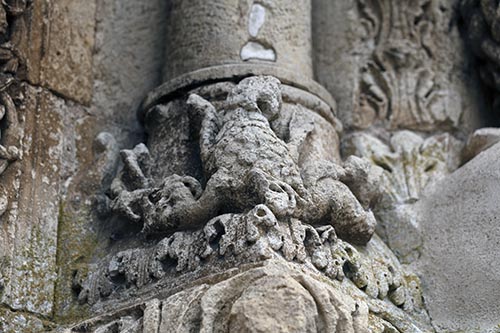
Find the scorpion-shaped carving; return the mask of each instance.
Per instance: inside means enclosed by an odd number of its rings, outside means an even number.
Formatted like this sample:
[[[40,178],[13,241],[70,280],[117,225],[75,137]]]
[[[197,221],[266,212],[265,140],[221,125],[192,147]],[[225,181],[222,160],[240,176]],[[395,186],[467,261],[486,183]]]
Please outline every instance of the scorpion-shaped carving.
[[[112,187],[116,196],[111,205],[113,210],[133,221],[143,223],[143,231],[149,234],[169,232],[201,225],[221,213],[246,211],[259,204],[264,204],[279,218],[294,217],[311,224],[332,224],[340,237],[357,244],[364,244],[372,237],[376,222],[370,210],[365,210],[348,186],[340,180],[366,177],[368,163],[353,157],[347,160],[344,167],[329,161],[319,161],[301,172],[286,143],[278,137],[269,124],[280,115],[282,101],[280,81],[272,77],[251,77],[241,81],[230,93],[227,100],[228,107],[218,113],[211,103],[196,94],[189,95],[188,104],[202,116],[200,136],[200,152],[205,174],[208,180],[204,189],[195,177],[175,175],[167,177],[159,187],[151,187],[152,181],[143,173],[148,153],[146,146],[142,144],[131,150],[122,151],[128,182],[134,184],[130,191],[118,177]]]

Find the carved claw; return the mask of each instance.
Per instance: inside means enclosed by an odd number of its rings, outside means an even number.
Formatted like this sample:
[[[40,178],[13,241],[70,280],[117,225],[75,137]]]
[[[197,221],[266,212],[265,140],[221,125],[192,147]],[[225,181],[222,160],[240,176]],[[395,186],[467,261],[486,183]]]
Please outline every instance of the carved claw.
[[[187,228],[193,225],[198,225],[201,219],[198,213],[200,209],[197,201],[203,192],[200,184],[195,178],[188,176],[183,176],[173,175],[166,178],[161,186],[153,191],[149,196],[152,206],[144,221],[143,232],[149,234],[155,232],[169,232],[173,230]]]
[[[293,214],[297,205],[296,198],[297,194],[291,186],[284,182],[267,175],[261,169],[252,169],[249,173],[249,184],[255,188],[260,201],[266,205],[276,216],[289,216]]]
[[[147,200],[149,193],[150,195],[151,190],[147,189],[139,189],[141,190],[130,191],[122,191],[111,203],[111,209],[118,214],[124,217],[133,222],[140,222],[143,218],[144,212],[148,207]]]
[[[149,150],[145,145],[141,143],[134,147],[134,149],[130,150],[125,149],[120,152],[121,157],[124,164],[124,176],[127,180],[128,185],[133,189],[142,189],[150,187],[150,180],[145,174],[143,169],[149,158]]]
[[[382,189],[381,184],[382,168],[375,166],[366,159],[352,155],[347,158],[344,164],[344,173],[339,179],[345,184],[346,184],[360,202],[364,209],[368,209],[374,205],[380,197]]]
[[[215,142],[215,138],[221,127],[221,124],[215,108],[211,103],[200,96],[196,94],[191,94],[187,100],[187,104],[193,108],[197,112],[201,114],[203,120],[202,121],[200,133],[200,153],[202,161],[206,162],[211,154],[210,150]]]

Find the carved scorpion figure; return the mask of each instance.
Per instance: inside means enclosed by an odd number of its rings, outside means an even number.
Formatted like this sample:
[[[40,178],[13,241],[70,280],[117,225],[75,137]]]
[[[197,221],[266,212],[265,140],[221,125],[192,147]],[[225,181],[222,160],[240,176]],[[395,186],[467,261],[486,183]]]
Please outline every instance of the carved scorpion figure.
[[[151,181],[144,174],[142,165],[146,165],[147,149],[144,145],[139,145],[133,150],[122,151],[127,176],[135,183],[133,191],[127,190],[121,181],[115,181],[113,188],[116,197],[112,203],[112,209],[135,222],[143,223],[143,232],[149,234],[170,232],[182,229],[197,227],[218,215],[230,212],[234,213],[247,211],[259,204],[265,204],[278,219],[294,217],[311,224],[332,224],[340,237],[357,244],[365,244],[372,236],[376,222],[372,213],[361,204],[345,182],[358,194],[365,191],[358,181],[367,179],[369,164],[359,158],[350,157],[344,167],[329,161],[319,161],[304,170],[300,170],[285,141],[279,138],[270,126],[270,122],[279,117],[282,103],[280,82],[272,77],[251,77],[241,81],[228,96],[227,106],[219,113],[210,102],[195,94],[190,95],[188,103],[202,118],[200,137],[200,152],[205,174],[208,180],[204,189],[194,177],[174,175],[167,177],[160,186],[151,189]]]

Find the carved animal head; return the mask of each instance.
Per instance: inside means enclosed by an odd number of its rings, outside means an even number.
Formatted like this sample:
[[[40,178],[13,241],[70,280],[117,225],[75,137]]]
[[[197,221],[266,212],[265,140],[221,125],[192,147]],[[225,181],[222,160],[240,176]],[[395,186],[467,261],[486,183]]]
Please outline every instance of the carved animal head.
[[[281,82],[276,78],[269,76],[255,76],[253,77],[245,78],[235,87],[229,95],[228,100],[229,104],[233,106],[242,108],[249,112],[257,112],[262,113],[270,122],[278,117],[281,107],[282,102],[281,87]]]

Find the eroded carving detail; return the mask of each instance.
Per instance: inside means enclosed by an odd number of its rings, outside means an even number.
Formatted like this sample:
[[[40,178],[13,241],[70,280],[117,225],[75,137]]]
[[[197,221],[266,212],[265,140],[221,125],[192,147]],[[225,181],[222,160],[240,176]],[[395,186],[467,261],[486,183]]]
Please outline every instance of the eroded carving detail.
[[[418,257],[421,244],[416,215],[413,211],[413,206],[419,199],[422,192],[429,186],[443,178],[458,168],[461,162],[463,143],[449,134],[439,134],[427,137],[422,136],[413,132],[404,130],[393,133],[387,143],[372,135],[364,132],[353,133],[345,138],[342,146],[345,153],[364,157],[383,169],[380,183],[383,189],[383,193],[373,209],[381,225],[378,232],[388,243],[392,250],[405,262],[410,262]]]
[[[15,78],[19,65],[19,61],[18,56],[11,41],[14,27],[18,17],[24,13],[26,9],[26,0],[4,2],[0,7],[0,39],[2,42],[0,45],[0,135],[0,175],[2,175],[10,164],[21,157],[21,152],[19,148],[21,136],[18,117],[16,107],[12,98],[8,92],[8,88],[15,82]],[[8,196],[4,189],[0,194],[0,216],[4,214],[8,206]]]
[[[365,244],[372,236],[376,222],[368,204],[377,192],[365,190],[374,188],[376,180],[368,177],[372,172],[370,164],[355,157],[348,159],[343,167],[330,161],[319,161],[309,164],[305,170],[299,170],[298,161],[294,160],[287,143],[278,137],[271,127],[270,122],[279,116],[281,105],[280,81],[271,77],[252,77],[241,81],[231,92],[227,100],[228,108],[218,112],[212,104],[197,95],[191,95],[187,101],[201,118],[200,153],[207,182],[203,190],[197,179],[187,176],[173,175],[168,177],[158,186],[153,186],[148,174],[148,150],[142,143],[132,150],[121,151],[125,167],[122,176],[115,181],[112,189],[116,196],[112,203],[113,211],[135,222],[143,224],[143,232],[147,234],[162,234],[181,229],[198,227],[220,213],[248,211],[259,204],[265,204],[278,219],[293,217],[311,224],[332,224],[341,238],[359,244]],[[364,207],[354,195],[362,192]]]
[[[358,89],[358,104],[354,114],[354,126],[363,129],[377,123],[387,124],[389,128],[402,128],[425,129],[454,119],[447,119],[446,91],[440,84],[432,67],[434,47],[432,43],[433,38],[433,0],[412,1],[405,3],[395,0],[357,0],[361,23],[366,32],[364,44],[374,43],[375,47],[371,58],[360,72],[361,77]]]
[[[418,278],[406,272],[397,262],[382,253],[384,249],[371,249],[378,254],[376,261],[368,259],[367,254],[362,255],[352,246],[336,238],[332,228],[328,226],[317,229],[297,221],[290,221],[289,225],[280,224],[265,206],[259,206],[249,215],[225,215],[212,220],[201,232],[178,232],[152,248],[125,251],[116,255],[87,281],[82,291],[83,297],[99,298],[124,288],[135,289],[147,280],[151,281],[163,276],[165,280],[170,279],[178,273],[200,270],[205,265],[217,270],[222,258],[226,261],[236,260],[241,264],[248,261],[243,258],[264,262],[263,267],[240,271],[234,276],[214,285],[202,284],[175,294],[162,302],[162,325],[169,331],[192,325],[201,329],[196,322],[211,329],[225,325],[235,328],[249,323],[248,318],[259,319],[261,306],[269,305],[268,311],[277,311],[274,315],[278,318],[286,313],[279,310],[288,307],[284,305],[278,291],[288,287],[293,295],[293,304],[299,304],[310,292],[316,301],[305,307],[311,311],[319,301],[322,308],[331,308],[328,316],[314,315],[310,318],[319,318],[320,325],[314,320],[308,324],[315,326],[310,331],[325,331],[326,327],[350,327],[359,319],[357,332],[370,322],[373,332],[383,332],[385,328],[397,328],[401,332],[420,332],[416,323],[408,315],[422,316],[423,309]],[[310,275],[282,261],[285,257],[309,267],[314,272],[322,272],[332,277],[332,286],[318,276]],[[180,313],[202,314],[208,317],[200,321],[190,316],[183,319]],[[308,291],[295,295],[297,282]],[[286,325],[294,322],[287,320],[275,320],[275,325]],[[259,301],[252,297],[253,291],[260,295]],[[202,311],[188,309],[201,306]],[[225,315],[220,315],[221,311],[230,311]],[[265,325],[263,321],[252,325]],[[376,239],[377,247],[383,245]],[[267,260],[273,264],[266,265]],[[339,316],[346,320],[338,320]]]
[[[205,318],[189,318],[190,322],[203,322],[195,330],[220,328],[242,330],[251,326],[267,325],[252,295],[256,293],[275,292],[285,279],[296,304],[319,296],[306,287],[306,294],[291,286],[298,281],[300,285],[310,274],[318,276],[326,288],[337,295],[320,307],[335,306],[330,310],[338,315],[294,323],[313,332],[343,327],[347,331],[363,331],[369,328],[375,332],[387,330],[412,331],[407,323],[421,320],[426,326],[427,318],[423,307],[418,278],[403,267],[378,237],[366,244],[373,234],[375,222],[371,209],[380,195],[380,178],[383,169],[359,157],[351,156],[342,165],[320,157],[337,155],[310,147],[318,139],[311,139],[311,133],[318,136],[318,125],[295,107],[286,110],[286,116],[281,115],[281,84],[273,77],[250,77],[230,86],[229,93],[212,103],[192,93],[187,101],[196,132],[203,175],[200,180],[184,175],[168,175],[160,181],[152,176],[153,158],[145,144],[139,144],[134,149],[121,151],[124,168],[111,185],[111,207],[114,217],[124,218],[141,227],[143,234],[154,237],[146,245],[116,252],[93,265],[86,271],[79,271],[74,278],[74,288],[80,302],[96,307],[113,308],[133,297],[149,297],[156,291],[176,290],[182,282],[184,290],[168,299],[192,299],[188,308],[163,301],[162,317],[168,315],[167,330],[178,324],[185,328],[186,322],[176,322],[179,313],[198,313],[200,301]],[[277,276],[260,279],[254,284],[249,272],[269,261],[273,271],[280,265],[303,271],[300,279]],[[286,302],[277,291],[275,302],[265,296],[261,302],[272,302],[276,319],[283,314],[275,304]],[[253,311],[257,322],[247,322],[248,314]],[[169,109],[159,105],[153,111],[165,113]],[[233,283],[238,283],[238,297],[232,294]],[[222,273],[222,283],[219,278],[203,280]],[[224,306],[224,315],[219,315],[219,306]],[[216,289],[220,293],[221,301],[213,294]],[[281,320],[276,325],[287,325],[288,321]],[[344,313],[348,302],[351,310]],[[204,307],[202,299],[211,304]],[[196,287],[185,289],[190,283]],[[364,245],[358,248],[350,243]],[[312,303],[305,308],[314,308]]]
[[[177,232],[161,241],[153,247],[125,250],[111,257],[91,272],[88,277],[79,276],[75,277],[75,287],[80,290],[79,297],[80,301],[93,303],[112,296],[117,296],[128,289],[135,290],[145,286],[160,283],[180,274],[191,272],[198,272],[208,268],[215,270],[221,265],[221,261],[245,263],[277,258],[306,265],[315,271],[320,272],[333,280],[342,281],[347,278],[370,298],[386,300],[410,313],[420,311],[422,307],[420,292],[414,288],[419,286],[417,277],[406,272],[395,259],[388,255],[389,251],[383,248],[378,239],[374,248],[376,260],[366,254],[362,254],[353,246],[337,238],[334,229],[330,226],[313,227],[291,218],[287,223],[278,221],[270,209],[264,205],[259,205],[246,214],[225,214],[210,220],[202,230]]]

